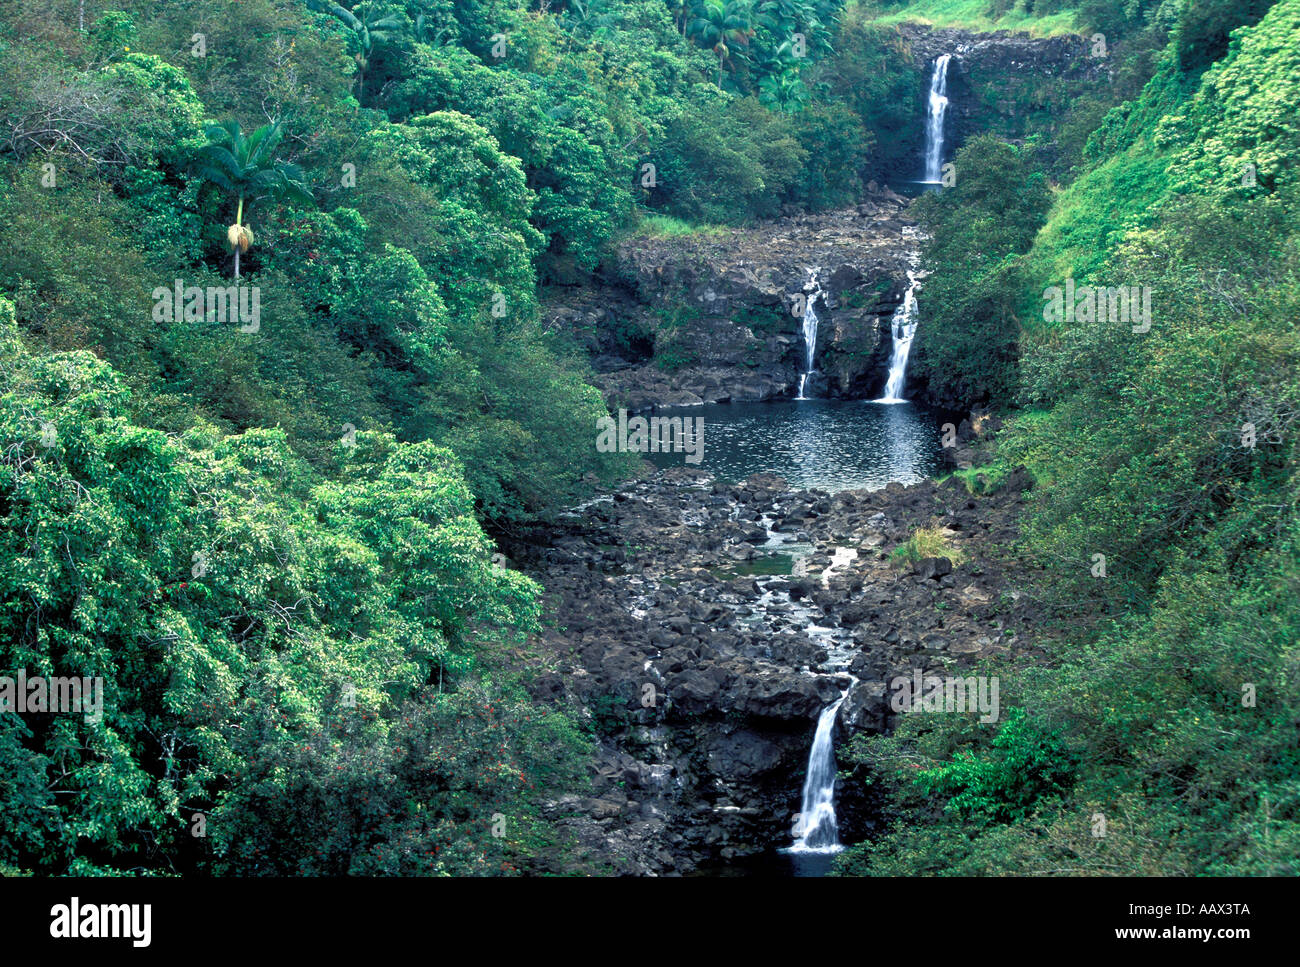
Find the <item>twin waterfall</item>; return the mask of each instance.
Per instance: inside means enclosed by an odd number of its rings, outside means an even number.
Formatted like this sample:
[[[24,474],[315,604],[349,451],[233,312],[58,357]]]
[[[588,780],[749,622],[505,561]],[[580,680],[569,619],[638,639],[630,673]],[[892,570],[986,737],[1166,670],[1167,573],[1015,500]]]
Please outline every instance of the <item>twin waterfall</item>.
[[[903,301],[895,312],[891,324],[892,349],[887,381],[883,396],[874,402],[886,404],[905,403],[902,396],[908,358],[918,323],[915,294],[919,284],[916,271],[908,270],[909,283]]]
[[[802,330],[805,342],[805,363],[804,370],[801,374],[796,399],[803,400],[808,399],[805,392],[807,380],[815,371],[815,357],[818,326],[819,321],[815,308],[815,303],[822,295],[818,282],[819,269],[813,268],[810,272],[810,280],[805,288],[810,290],[804,308],[802,323]]]
[[[839,710],[852,687],[851,683],[836,701],[821,712],[818,719],[802,792],[801,811],[794,829],[795,843],[787,852],[796,853],[833,854],[843,849],[839,841],[834,799],[837,770],[834,752],[834,730]],[[893,316],[891,324],[892,349],[884,395],[875,403],[888,404],[902,403],[908,357],[917,326],[916,292],[920,285],[915,257],[903,300]],[[925,184],[941,184],[945,116],[948,107],[947,78],[950,55],[944,54],[934,62],[930,83],[925,145]],[[813,269],[805,289],[810,293],[805,305],[802,322],[805,345],[805,366],[800,378],[797,399],[806,399],[807,380],[814,372],[818,318],[814,306],[821,293],[817,278],[819,270]]]

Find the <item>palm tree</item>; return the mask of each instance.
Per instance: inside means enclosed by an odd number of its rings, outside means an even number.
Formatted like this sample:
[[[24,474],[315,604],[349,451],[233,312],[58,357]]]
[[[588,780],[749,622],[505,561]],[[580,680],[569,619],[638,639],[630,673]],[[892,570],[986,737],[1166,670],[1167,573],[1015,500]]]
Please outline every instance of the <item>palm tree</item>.
[[[592,42],[607,39],[618,22],[616,16],[607,10],[603,0],[569,0],[569,5],[560,17],[560,25],[568,34],[565,47],[566,53],[576,35],[581,29]]]
[[[748,3],[738,0],[705,0],[691,24],[688,32],[704,46],[709,47],[718,55],[719,61],[717,85],[721,87],[723,66],[730,53],[729,43],[747,45],[750,37],[754,34],[751,24],[751,9]]]
[[[687,32],[687,26],[691,9],[691,4],[686,0],[667,0],[671,17],[678,28],[681,36],[685,37]]]
[[[372,55],[377,47],[397,40],[406,31],[407,23],[401,15],[384,12],[368,3],[358,5],[355,12],[327,0],[308,0],[311,9],[327,13],[340,21],[349,29],[348,46],[358,67],[357,80],[357,99],[360,104],[364,95],[365,77]]]
[[[234,278],[240,277],[240,256],[253,242],[253,233],[244,223],[245,206],[264,198],[279,198],[315,202],[299,166],[279,161],[273,157],[282,135],[278,123],[263,125],[245,138],[237,121],[230,120],[206,127],[209,141],[197,153],[195,170],[199,176],[228,192],[237,199],[235,221],[227,230],[227,238],[234,252]]]
[[[778,73],[769,74],[759,81],[759,101],[766,106],[790,114],[802,111],[808,104],[810,96],[805,84],[798,76],[798,70],[788,69]]]
[[[777,52],[778,57],[793,56],[792,37],[797,32],[804,35],[809,53],[814,50],[830,54],[834,53],[829,41],[830,31],[824,24],[815,5],[802,0],[762,0],[755,12],[753,22],[756,27],[762,27],[770,34],[772,39],[784,39]],[[839,23],[837,18],[831,23]]]
[[[795,30],[799,24],[807,23],[812,15],[811,5],[800,0],[764,0],[759,6],[755,17],[756,23],[768,28],[776,36],[787,36]]]

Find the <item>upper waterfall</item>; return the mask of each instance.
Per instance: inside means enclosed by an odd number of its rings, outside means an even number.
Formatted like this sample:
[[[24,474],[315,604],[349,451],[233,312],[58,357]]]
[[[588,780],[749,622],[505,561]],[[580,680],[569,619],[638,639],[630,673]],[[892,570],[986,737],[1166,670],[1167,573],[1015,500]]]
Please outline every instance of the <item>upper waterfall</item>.
[[[947,95],[947,74],[951,55],[945,53],[935,60],[930,83],[926,127],[925,168],[924,182],[931,184],[939,184],[941,180],[944,139],[944,121],[949,101]]]

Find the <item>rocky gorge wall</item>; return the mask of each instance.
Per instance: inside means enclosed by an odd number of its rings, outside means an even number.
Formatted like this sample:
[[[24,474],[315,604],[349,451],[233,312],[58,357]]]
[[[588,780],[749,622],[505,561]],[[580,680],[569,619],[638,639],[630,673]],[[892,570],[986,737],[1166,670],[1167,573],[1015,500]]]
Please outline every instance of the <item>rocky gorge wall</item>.
[[[818,395],[847,398],[874,397],[883,388],[891,348],[890,319],[902,299],[909,262],[918,245],[915,224],[906,216],[907,200],[887,189],[876,188],[855,208],[816,215],[795,215],[752,227],[681,236],[628,238],[619,248],[614,269],[594,286],[550,290],[545,307],[550,326],[566,331],[587,349],[609,406],[643,411],[658,406],[767,400],[795,395],[806,352],[795,297],[813,298],[809,271],[819,269],[817,367],[824,375]]]
[[[978,32],[954,28],[937,28],[915,23],[902,23],[898,28],[917,75],[918,117],[923,114],[930,66],[939,55],[952,54],[948,74],[945,161],[951,160],[954,150],[975,134],[990,133],[1017,143],[1038,135],[1041,148],[1051,159],[1067,103],[1109,82],[1110,50],[1086,36],[1068,34],[1042,38],[1006,31]],[[922,148],[919,140],[914,150],[917,164],[899,166],[888,173],[889,180],[905,181],[918,176]]]

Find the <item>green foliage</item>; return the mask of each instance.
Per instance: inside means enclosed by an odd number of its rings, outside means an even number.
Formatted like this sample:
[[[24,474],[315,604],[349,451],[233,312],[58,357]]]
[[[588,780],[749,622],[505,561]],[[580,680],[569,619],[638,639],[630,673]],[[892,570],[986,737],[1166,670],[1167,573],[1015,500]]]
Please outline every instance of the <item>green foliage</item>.
[[[1009,462],[1003,459],[996,459],[992,463],[954,471],[952,476],[960,480],[970,494],[985,495],[994,493],[999,489],[1006,478],[1014,469]]]
[[[656,365],[669,372],[674,372],[693,364],[699,360],[697,341],[691,335],[692,329],[701,324],[702,314],[698,308],[682,305],[669,308],[657,308],[656,313],[662,321],[654,336],[654,358]]]
[[[683,106],[682,113],[667,125],[664,143],[655,156],[658,162],[657,185],[648,198],[652,205],[661,205],[670,213],[685,220],[733,224],[754,216],[775,216],[782,194],[795,182],[808,154],[795,138],[791,119],[770,113],[754,99],[734,100],[715,93],[700,95],[700,100]]]
[[[1044,176],[1031,170],[1028,153],[984,135],[965,143],[954,158],[957,185],[917,202],[918,218],[928,235],[923,247],[923,261],[930,271],[917,298],[921,317],[910,363],[910,378],[924,381],[931,397],[957,409],[984,402],[1006,403],[1014,394],[1019,326],[1016,301],[1022,278],[1021,257],[1029,248],[1051,200]]]
[[[609,694],[597,697],[589,702],[592,719],[591,723],[594,736],[599,737],[615,736],[628,726],[631,721],[626,699],[614,694]]]
[[[668,215],[649,214],[643,217],[639,227],[645,234],[657,237],[670,237],[696,235],[717,234],[727,231],[716,226],[692,224]]]
[[[947,558],[956,566],[965,560],[964,552],[952,543],[949,534],[940,526],[933,527],[919,528],[901,545],[890,554],[890,561],[897,565],[907,564],[912,566],[924,558]]]
[[[924,795],[945,797],[945,810],[975,822],[1015,822],[1029,816],[1043,797],[1058,795],[1067,789],[1072,780],[1075,765],[1055,733],[1042,731],[1029,721],[1023,709],[1010,709],[992,742],[990,754],[978,755],[972,751],[957,754],[950,763],[917,773],[916,781]]]
[[[829,104],[818,104],[795,115],[795,132],[799,142],[808,152],[795,183],[788,191],[790,198],[811,211],[850,206],[862,196],[864,186],[859,174],[866,165],[874,140],[847,106],[833,102]]]
[[[133,424],[127,416],[128,393],[109,366],[86,352],[28,356],[17,347],[11,307],[0,301],[4,334],[0,423],[7,446],[0,479],[3,669],[104,679],[103,721],[72,715],[25,718],[6,713],[0,726],[4,770],[3,862],[42,872],[178,867],[249,873],[464,871],[533,852],[543,831],[532,812],[533,790],[575,778],[571,760],[584,746],[560,715],[531,709],[500,649],[536,625],[536,584],[493,564],[457,459],[432,443],[402,444],[383,434],[358,434],[355,447],[339,446],[336,473],[320,481],[276,429],[224,436],[202,425],[177,438]],[[352,801],[383,787],[382,797],[403,796],[402,819],[387,824]],[[521,825],[504,844],[472,833],[502,808]],[[401,844],[415,840],[447,851],[443,859],[408,858]],[[194,812],[210,816],[211,847],[188,837]],[[455,717],[486,721],[482,729],[447,726]],[[506,673],[505,687],[485,680],[492,665]],[[391,767],[404,777],[395,789],[380,780]],[[415,763],[449,760],[452,771]],[[345,812],[359,828],[340,828]],[[333,805],[316,812],[314,795]]]
[[[1227,200],[1264,195],[1296,184],[1293,161],[1300,146],[1300,125],[1286,103],[1300,95],[1300,54],[1293,39],[1300,24],[1300,12],[1293,3],[1278,3],[1263,22],[1243,34],[1226,57],[1203,75],[1201,85],[1184,109],[1163,120],[1154,137],[1160,147],[1178,149],[1171,167],[1174,191],[1189,193],[1211,192]],[[1246,165],[1254,165],[1254,185],[1243,184]],[[1211,138],[1197,134],[1207,130],[1215,132]]]
[[[860,165],[868,180],[878,179],[918,157],[923,146],[919,135],[924,109],[919,100],[926,80],[917,71],[898,69],[907,56],[901,37],[895,31],[879,27],[849,13],[841,23],[834,41],[835,55],[814,67],[815,84],[825,85],[834,98],[825,105],[825,113],[839,114],[846,108],[860,121],[861,132],[853,136],[862,140],[861,150],[870,152]],[[820,147],[843,150],[837,146],[824,143]]]
[[[944,27],[960,27],[982,31],[998,29],[1025,31],[1035,36],[1048,36],[1077,30],[1074,5],[1066,2],[1043,2],[1039,0],[876,0],[862,3],[865,9],[879,8],[876,20],[885,24],[905,20],[916,20]]]
[[[1202,70],[1227,53],[1231,31],[1239,27],[1256,23],[1276,0],[1203,0],[1194,4],[1183,4],[1180,10],[1173,40],[1174,48],[1180,69],[1190,73]]]
[[[403,16],[385,11],[380,4],[365,2],[356,5],[354,10],[350,10],[336,3],[319,0],[309,0],[308,5],[311,9],[323,12],[338,20],[347,31],[347,47],[356,65],[358,101],[364,101],[366,74],[372,59],[379,49],[392,45],[403,37],[409,25]]]

